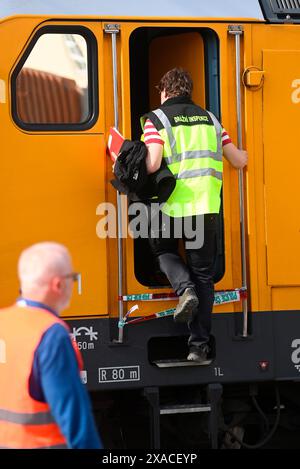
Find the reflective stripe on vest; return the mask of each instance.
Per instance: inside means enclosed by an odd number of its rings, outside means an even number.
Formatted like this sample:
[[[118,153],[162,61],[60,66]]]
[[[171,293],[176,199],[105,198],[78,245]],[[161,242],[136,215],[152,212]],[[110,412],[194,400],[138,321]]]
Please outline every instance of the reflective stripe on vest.
[[[5,409],[0,409],[0,420],[8,422],[20,424],[25,425],[43,425],[52,423],[56,422],[50,412],[26,413],[13,412]]]
[[[169,118],[160,108],[153,112],[165,127],[159,131],[164,141],[163,157],[177,180],[175,189],[161,210],[169,216],[176,217],[189,216],[208,213],[218,213],[220,208],[220,195],[222,184],[223,165],[222,160],[222,127],[213,114],[209,113],[214,125],[202,124],[187,126],[182,125],[172,128]]]
[[[220,154],[216,152],[212,152],[208,150],[196,150],[194,151],[185,151],[180,154],[173,155],[170,157],[165,157],[165,160],[167,164],[171,164],[185,160],[189,159],[202,158],[212,158],[218,161],[222,161],[222,154],[220,157]]]
[[[183,171],[176,175],[177,174],[173,175],[178,179],[182,179],[193,178],[201,176],[212,176],[222,181],[222,172],[219,172],[214,169],[210,168],[206,169],[202,169],[190,170]]]
[[[215,130],[216,128],[217,138],[217,154],[220,155],[221,155],[221,161],[222,159],[223,152],[222,145],[222,128],[219,122],[214,115],[214,114],[208,111],[208,113],[210,116],[214,124]]]
[[[163,125],[167,133],[170,147],[171,149],[172,157],[176,157],[176,142],[172,129],[171,124],[168,118],[164,112],[160,109],[158,109],[152,112],[159,118]]]

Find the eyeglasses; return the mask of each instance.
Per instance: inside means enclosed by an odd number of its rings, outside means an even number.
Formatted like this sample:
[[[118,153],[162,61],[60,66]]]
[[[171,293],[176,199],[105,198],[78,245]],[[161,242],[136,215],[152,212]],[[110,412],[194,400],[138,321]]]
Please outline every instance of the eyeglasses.
[[[75,281],[79,281],[80,273],[74,272],[60,276],[63,278],[69,278],[73,280],[75,283]]]
[[[82,286],[81,277],[81,273],[75,272],[74,272],[60,276],[63,278],[69,278],[73,281],[76,282],[77,280],[78,284],[78,294],[81,295],[82,293]]]

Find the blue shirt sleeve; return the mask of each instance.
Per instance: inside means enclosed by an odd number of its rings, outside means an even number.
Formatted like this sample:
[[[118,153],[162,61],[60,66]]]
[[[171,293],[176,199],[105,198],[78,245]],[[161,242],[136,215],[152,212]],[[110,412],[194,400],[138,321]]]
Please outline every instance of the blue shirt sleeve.
[[[87,391],[81,381],[78,369],[77,360],[68,332],[59,324],[55,324],[46,331],[35,353],[34,362],[29,384],[29,390],[32,397],[40,401],[46,402],[49,404],[53,416],[60,428],[67,441],[68,447],[74,449],[100,449],[104,447],[98,435],[92,413],[90,401]]]

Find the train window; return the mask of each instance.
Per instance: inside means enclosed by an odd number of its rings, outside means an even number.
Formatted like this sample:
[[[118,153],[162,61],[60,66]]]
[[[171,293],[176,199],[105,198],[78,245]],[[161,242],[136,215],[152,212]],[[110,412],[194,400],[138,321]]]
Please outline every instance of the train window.
[[[53,130],[61,130],[87,127],[87,123],[95,116],[94,107],[96,100],[91,98],[95,89],[93,82],[92,65],[91,61],[96,60],[97,54],[91,54],[91,34],[82,33],[81,28],[75,29],[68,27],[56,30],[48,27],[39,31],[38,36],[34,38],[14,73],[13,80],[13,114],[16,121],[22,128],[36,130],[46,129]]]
[[[174,67],[179,66],[190,71],[194,84],[193,98],[195,102],[211,111],[220,119],[219,52],[219,41],[215,32],[207,28],[150,28],[142,27],[136,29],[130,36],[130,76],[132,139],[139,139],[141,135],[139,117],[160,105],[159,96],[155,87],[162,75],[168,70]],[[135,275],[138,281],[145,286],[156,287],[169,286],[168,280],[160,270],[158,264],[154,259],[147,239],[137,238],[134,242],[134,265]],[[224,237],[223,222],[223,210],[221,206],[221,216],[219,220],[218,239],[218,250],[216,258],[214,281],[217,282],[223,277],[225,269]]]

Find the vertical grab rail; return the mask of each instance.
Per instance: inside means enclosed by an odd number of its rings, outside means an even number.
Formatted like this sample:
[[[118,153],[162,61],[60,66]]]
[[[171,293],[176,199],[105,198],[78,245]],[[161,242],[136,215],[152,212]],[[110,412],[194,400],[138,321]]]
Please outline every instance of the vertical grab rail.
[[[243,149],[242,126],[242,114],[241,91],[241,37],[243,34],[243,26],[239,25],[228,25],[228,33],[235,37],[236,72],[236,100],[237,122],[238,148]],[[239,169],[239,195],[240,217],[241,252],[242,272],[242,289],[247,293],[247,269],[246,246],[245,219],[244,192],[244,176],[243,169]],[[247,295],[243,295],[242,303],[243,311],[243,328],[242,337],[248,337],[248,302]]]
[[[123,295],[123,245],[122,241],[123,237],[122,203],[121,193],[117,190],[117,205],[118,233],[118,306],[119,324],[123,319],[124,312]],[[104,29],[105,33],[111,34],[112,46],[112,61],[113,83],[114,107],[114,125],[118,130],[119,126],[119,113],[118,108],[119,104],[118,95],[118,81],[117,58],[117,35],[120,31],[120,26],[117,24],[105,24]],[[122,343],[123,341],[123,327],[118,327],[118,338],[115,342]]]

